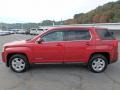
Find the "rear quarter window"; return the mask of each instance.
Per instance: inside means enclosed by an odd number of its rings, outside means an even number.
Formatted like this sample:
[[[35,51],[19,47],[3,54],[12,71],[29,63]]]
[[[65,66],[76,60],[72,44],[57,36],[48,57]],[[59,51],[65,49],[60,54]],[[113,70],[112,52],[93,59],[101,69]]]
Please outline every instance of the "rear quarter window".
[[[114,40],[115,39],[111,32],[110,32],[106,29],[98,29],[96,30],[100,38],[100,39],[105,40]]]

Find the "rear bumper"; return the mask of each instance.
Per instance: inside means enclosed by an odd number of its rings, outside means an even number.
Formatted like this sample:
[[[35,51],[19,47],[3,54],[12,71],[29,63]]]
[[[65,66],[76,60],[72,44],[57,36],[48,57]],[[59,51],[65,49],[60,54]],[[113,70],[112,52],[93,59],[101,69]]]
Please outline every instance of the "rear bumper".
[[[114,63],[118,61],[118,59],[114,59],[116,60],[112,60],[110,63],[110,64]]]
[[[118,61],[118,52],[116,53],[115,54],[112,60],[110,60],[110,63],[114,63]]]

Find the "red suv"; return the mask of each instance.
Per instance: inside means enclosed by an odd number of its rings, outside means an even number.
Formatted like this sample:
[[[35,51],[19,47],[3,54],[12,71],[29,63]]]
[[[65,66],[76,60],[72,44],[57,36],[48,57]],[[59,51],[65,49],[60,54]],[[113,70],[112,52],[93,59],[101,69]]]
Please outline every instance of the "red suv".
[[[5,44],[3,50],[2,55],[2,59],[6,64],[6,66],[10,67],[13,71],[18,72],[22,72],[28,69],[32,63],[33,64],[40,63],[40,64],[45,63],[82,63],[87,64],[88,68],[93,72],[98,73],[103,72],[107,67],[107,65],[113,62],[117,61],[118,57],[118,41],[113,37],[111,32],[104,28],[88,27],[57,27],[59,28],[54,28],[50,29],[31,39],[27,40],[19,41],[8,43]]]

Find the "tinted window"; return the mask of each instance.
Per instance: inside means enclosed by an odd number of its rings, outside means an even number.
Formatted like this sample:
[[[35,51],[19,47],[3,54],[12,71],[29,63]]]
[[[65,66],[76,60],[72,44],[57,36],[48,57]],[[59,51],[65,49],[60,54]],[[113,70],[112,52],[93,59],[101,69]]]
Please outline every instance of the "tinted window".
[[[59,31],[53,31],[55,32],[51,32],[41,38],[46,42],[47,41],[62,41],[63,39],[63,32]]]
[[[105,30],[97,30],[97,32],[101,39],[106,40],[113,40],[114,38],[111,33],[107,30],[103,29]]]
[[[90,40],[90,34],[88,30],[71,30],[67,31],[64,33],[65,39],[66,40],[68,41],[73,40]]]

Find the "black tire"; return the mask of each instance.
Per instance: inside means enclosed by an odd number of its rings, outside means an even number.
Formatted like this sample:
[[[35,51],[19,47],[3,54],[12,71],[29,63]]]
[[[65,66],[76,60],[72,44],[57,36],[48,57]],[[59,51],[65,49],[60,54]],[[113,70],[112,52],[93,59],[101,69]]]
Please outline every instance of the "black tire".
[[[91,71],[95,73],[101,73],[101,72],[105,71],[106,67],[107,69],[108,62],[106,57],[100,54],[97,54],[93,55],[88,63],[88,69]],[[99,59],[99,64],[98,62]]]
[[[12,71],[17,72],[17,73],[25,72],[27,69],[29,69],[29,63],[28,63],[28,60],[26,56],[21,54],[14,54],[13,56],[11,56],[10,60],[9,60],[9,65]],[[17,69],[19,67],[20,68],[21,67],[21,69]],[[15,62],[15,60],[18,60]],[[18,61],[18,62],[17,61]],[[17,63],[16,63],[17,62]],[[15,63],[15,64],[14,63]],[[21,66],[20,66],[21,65]],[[17,66],[18,66],[18,67]]]

